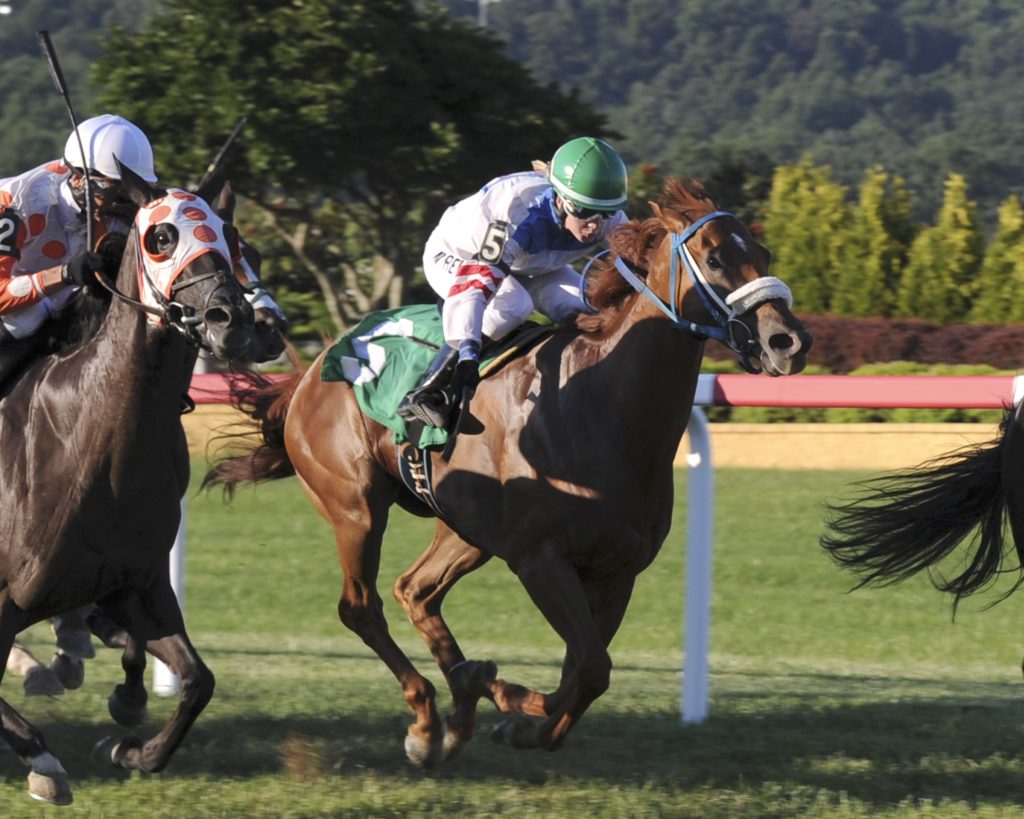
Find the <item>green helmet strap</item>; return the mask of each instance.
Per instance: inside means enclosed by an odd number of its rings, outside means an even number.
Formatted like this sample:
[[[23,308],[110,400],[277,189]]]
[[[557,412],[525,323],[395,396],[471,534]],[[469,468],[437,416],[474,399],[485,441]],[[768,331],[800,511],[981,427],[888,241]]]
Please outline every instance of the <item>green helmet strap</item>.
[[[580,207],[598,210],[614,211],[622,207],[627,202],[627,170],[622,160],[613,148],[601,140],[591,137],[580,137],[565,143],[555,153],[548,172],[548,180],[559,196]]]

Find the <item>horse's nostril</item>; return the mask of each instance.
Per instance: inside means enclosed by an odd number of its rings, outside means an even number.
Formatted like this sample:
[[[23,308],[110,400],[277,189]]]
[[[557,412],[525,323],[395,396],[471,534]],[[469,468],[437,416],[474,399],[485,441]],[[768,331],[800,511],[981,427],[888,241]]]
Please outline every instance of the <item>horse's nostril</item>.
[[[783,351],[788,350],[794,346],[795,340],[791,334],[778,333],[770,336],[769,343],[772,350]]]
[[[204,322],[208,325],[225,325],[231,323],[231,316],[228,310],[221,307],[210,307],[204,313]]]

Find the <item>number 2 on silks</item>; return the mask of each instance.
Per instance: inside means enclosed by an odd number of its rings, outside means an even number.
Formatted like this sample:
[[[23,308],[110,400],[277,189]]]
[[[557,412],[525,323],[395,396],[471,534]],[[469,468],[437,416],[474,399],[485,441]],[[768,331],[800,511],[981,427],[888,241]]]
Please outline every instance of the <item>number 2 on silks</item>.
[[[501,259],[505,244],[509,237],[509,226],[507,222],[495,221],[489,224],[478,255],[481,260],[489,264],[497,264]]]
[[[20,223],[19,217],[16,214],[9,211],[0,211],[0,254],[17,257],[19,256],[16,243],[17,234]]]

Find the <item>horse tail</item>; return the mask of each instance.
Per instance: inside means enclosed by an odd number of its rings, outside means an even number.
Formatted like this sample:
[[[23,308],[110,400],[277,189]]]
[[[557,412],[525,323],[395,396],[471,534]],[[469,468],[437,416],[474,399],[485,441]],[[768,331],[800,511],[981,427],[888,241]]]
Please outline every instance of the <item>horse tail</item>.
[[[891,585],[938,564],[971,535],[959,573],[949,577],[929,571],[934,587],[954,595],[954,610],[962,598],[988,586],[1000,574],[1017,571],[1018,577],[1012,587],[998,598],[1002,600],[1024,582],[1024,542],[1016,544],[1017,566],[1005,569],[1001,567],[1011,549],[1005,536],[1006,501],[1003,489],[1003,457],[1008,438],[1013,434],[1013,412],[1005,413],[999,437],[987,444],[965,448],[931,460],[920,467],[861,482],[865,494],[850,503],[829,506],[828,530],[820,542],[838,564],[862,576],[855,589],[869,584]]]
[[[284,426],[293,395],[306,370],[293,357],[293,372],[285,379],[273,379],[265,375],[249,372],[239,374],[230,381],[230,403],[248,417],[243,429],[234,428],[215,436],[211,441],[225,455],[218,455],[202,481],[201,488],[206,490],[221,485],[229,499],[239,484],[260,482],[288,477],[296,474],[284,444]]]

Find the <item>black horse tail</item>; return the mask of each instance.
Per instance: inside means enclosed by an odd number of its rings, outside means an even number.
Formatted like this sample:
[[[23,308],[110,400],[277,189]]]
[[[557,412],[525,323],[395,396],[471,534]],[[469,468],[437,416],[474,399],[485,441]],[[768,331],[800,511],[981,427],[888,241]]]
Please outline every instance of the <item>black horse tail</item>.
[[[828,530],[820,542],[838,564],[863,576],[856,588],[870,584],[891,585],[938,564],[974,533],[957,573],[948,578],[937,571],[930,576],[935,588],[955,595],[954,610],[962,598],[988,586],[1001,574],[1017,572],[1016,583],[998,599],[1002,600],[1024,582],[1024,543],[1016,544],[1017,566],[1002,568],[1012,549],[1005,536],[1007,508],[1003,487],[1003,458],[1008,439],[1016,433],[1012,411],[1005,413],[999,437],[988,444],[965,448],[931,460],[922,466],[861,482],[865,494],[850,503],[829,506]]]
[[[273,379],[265,375],[249,372],[235,375],[230,382],[230,403],[249,418],[240,431],[235,424],[228,431],[217,434],[210,442],[219,452],[202,481],[201,489],[207,490],[220,485],[229,499],[239,484],[260,482],[288,477],[296,474],[284,444],[284,425],[293,395],[305,371],[293,356],[293,372],[285,379]]]

